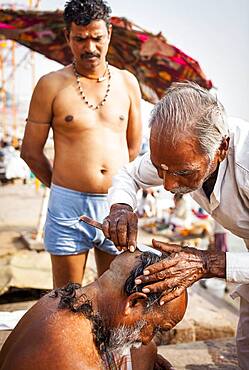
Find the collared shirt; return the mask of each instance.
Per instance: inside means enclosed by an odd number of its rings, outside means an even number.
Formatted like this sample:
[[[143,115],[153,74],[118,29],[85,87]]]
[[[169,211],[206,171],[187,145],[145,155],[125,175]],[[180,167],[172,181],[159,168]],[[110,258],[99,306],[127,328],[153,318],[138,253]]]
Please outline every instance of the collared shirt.
[[[104,365],[104,369],[109,370],[132,370],[132,361],[131,354],[130,350],[126,350],[126,352],[125,353],[121,355],[117,352],[111,352],[107,353],[104,355],[102,355],[102,360]]]
[[[228,154],[224,161],[220,163],[217,179],[209,201],[202,188],[190,193],[194,200],[211,215],[219,223],[225,228],[234,234],[244,239],[247,247],[249,250],[249,123],[241,119],[229,118],[229,132],[230,140]],[[113,186],[109,189],[108,199],[110,204],[119,203],[125,203],[130,205],[134,209],[136,206],[136,193],[139,188],[146,188],[163,184],[163,180],[159,178],[157,171],[150,159],[150,153],[146,153],[121,169],[117,175],[113,178]],[[234,253],[230,252],[226,254],[226,272],[227,280],[240,283],[245,283],[249,284],[249,254],[245,253]]]

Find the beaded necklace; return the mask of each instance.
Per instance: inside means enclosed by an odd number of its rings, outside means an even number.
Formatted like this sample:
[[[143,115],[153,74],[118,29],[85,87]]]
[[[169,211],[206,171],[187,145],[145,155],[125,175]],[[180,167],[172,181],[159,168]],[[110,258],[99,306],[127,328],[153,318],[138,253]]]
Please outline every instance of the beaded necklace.
[[[99,82],[101,82],[105,80],[106,79],[105,75],[107,71],[108,77],[108,82],[105,94],[103,99],[97,105],[91,104],[90,103],[87,98],[83,91],[82,86],[80,80],[80,74],[77,72],[76,67],[75,60],[72,65],[73,65],[73,69],[76,79],[80,95],[85,104],[87,105],[89,109],[96,110],[97,110],[102,106],[104,105],[106,101],[109,94],[110,89],[110,85],[111,75],[110,70],[107,62],[106,69],[104,75],[96,79]]]

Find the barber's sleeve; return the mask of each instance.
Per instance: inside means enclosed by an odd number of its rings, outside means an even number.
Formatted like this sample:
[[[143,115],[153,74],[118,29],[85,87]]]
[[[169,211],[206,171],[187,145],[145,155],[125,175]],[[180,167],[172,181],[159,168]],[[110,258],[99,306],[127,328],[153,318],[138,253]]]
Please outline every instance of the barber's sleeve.
[[[156,168],[152,164],[150,158],[150,153],[146,153],[142,156],[139,156],[132,162],[121,168],[116,176],[113,177],[112,186],[108,192],[108,201],[110,205],[117,203],[124,203],[130,205],[133,209],[136,208],[137,203],[136,194],[140,187],[144,189],[154,186],[162,185],[163,181],[159,177]]]
[[[249,284],[249,254],[248,252],[238,253],[231,252],[227,252],[226,255],[226,280],[230,282]]]

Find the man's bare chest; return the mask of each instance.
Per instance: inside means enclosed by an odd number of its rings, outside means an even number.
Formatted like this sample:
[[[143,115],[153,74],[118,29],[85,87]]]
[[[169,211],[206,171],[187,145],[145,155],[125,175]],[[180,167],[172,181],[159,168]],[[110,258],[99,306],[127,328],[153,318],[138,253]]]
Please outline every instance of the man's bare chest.
[[[83,99],[76,86],[72,85],[65,89],[57,95],[53,105],[53,128],[58,129],[87,130],[99,128],[99,127],[120,130],[126,129],[129,119],[130,99],[127,91],[119,91],[115,83],[110,89],[110,91],[103,105],[96,109],[103,96],[101,94],[101,90],[95,90],[89,91],[89,96]]]

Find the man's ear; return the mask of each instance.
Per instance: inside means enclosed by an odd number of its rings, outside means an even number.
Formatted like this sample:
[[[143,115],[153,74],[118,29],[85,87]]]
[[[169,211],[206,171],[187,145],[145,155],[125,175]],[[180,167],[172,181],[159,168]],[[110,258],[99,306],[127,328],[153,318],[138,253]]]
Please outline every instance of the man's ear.
[[[127,297],[127,300],[125,306],[124,314],[127,315],[134,314],[135,312],[140,313],[144,311],[144,309],[146,306],[148,298],[147,295],[141,292],[136,292]]]
[[[112,33],[112,25],[111,23],[108,27],[108,34],[110,40]]]
[[[67,42],[69,42],[69,32],[67,28],[66,27],[62,30],[64,31],[64,35],[66,39]]]
[[[225,158],[227,154],[229,146],[230,139],[229,137],[225,137],[224,139],[223,137],[222,143],[221,143],[218,151],[219,153],[219,161],[222,162]]]

